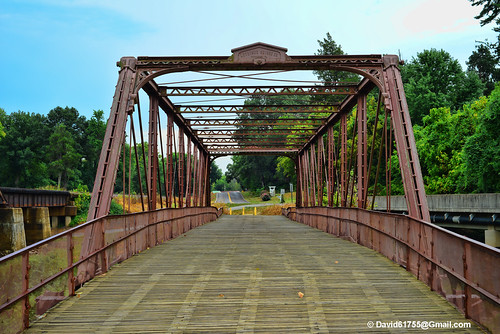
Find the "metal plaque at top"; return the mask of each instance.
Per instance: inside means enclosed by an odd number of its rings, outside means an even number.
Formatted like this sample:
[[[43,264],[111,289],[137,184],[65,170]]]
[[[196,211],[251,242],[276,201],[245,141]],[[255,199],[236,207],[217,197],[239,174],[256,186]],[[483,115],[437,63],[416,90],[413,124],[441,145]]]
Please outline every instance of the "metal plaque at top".
[[[288,49],[264,43],[260,42],[232,49],[231,51],[233,54],[233,63],[252,63],[258,65],[269,63],[283,63],[287,61],[289,57],[286,53]]]

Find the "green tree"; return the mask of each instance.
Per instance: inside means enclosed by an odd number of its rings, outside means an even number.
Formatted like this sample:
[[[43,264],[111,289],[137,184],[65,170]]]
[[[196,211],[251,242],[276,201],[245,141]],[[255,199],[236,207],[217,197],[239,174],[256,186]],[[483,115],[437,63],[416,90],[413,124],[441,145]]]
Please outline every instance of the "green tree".
[[[476,49],[469,58],[467,62],[468,68],[469,71],[473,71],[477,73],[482,81],[485,85],[484,95],[489,95],[494,88],[496,82],[500,81],[500,70],[498,67],[498,58],[492,54],[491,49],[487,43],[480,43],[476,45]]]
[[[467,178],[466,183],[471,186],[474,192],[500,192],[500,161],[498,158],[500,155],[500,85],[497,85],[490,96],[486,106],[484,114],[479,118],[476,132],[472,136],[467,139],[464,149],[465,161],[465,167]]]
[[[228,166],[228,173],[226,175],[227,179],[231,182],[233,178],[237,180],[244,189],[248,189],[255,190],[265,188],[271,185],[282,186],[288,184],[288,180],[283,174],[276,171],[277,161],[277,156],[255,156],[240,155],[232,157],[233,163]]]
[[[0,141],[4,136],[5,138],[6,134],[3,127],[2,123],[0,121]],[[5,113],[4,109],[0,108],[0,119],[5,117]]]
[[[83,143],[82,151],[79,152],[83,158],[81,170],[82,174],[82,182],[90,189],[92,189],[97,170],[101,150],[106,128],[106,123],[104,119],[104,112],[101,110],[94,110],[93,115],[86,123],[84,127],[83,138],[84,138]]]
[[[72,188],[77,186],[80,182],[79,175],[80,177],[79,165],[81,156],[75,148],[75,142],[70,131],[69,132],[64,124],[58,124],[49,138],[48,154],[50,170],[51,174],[57,178],[57,185],[59,189],[62,184],[65,189],[67,189],[70,184]]]
[[[334,71],[324,70],[314,70],[313,72],[317,77],[320,80],[326,85],[330,84],[334,84],[340,82],[356,82],[360,79],[356,74],[349,72]],[[341,46],[334,41],[330,33],[327,31],[326,37],[322,40],[318,40],[319,48],[316,53],[316,55],[343,55],[345,54]]]
[[[28,188],[34,188],[47,185],[50,182],[48,177],[47,166],[44,161],[48,134],[48,129],[45,125],[45,117],[39,114],[29,113],[19,111],[8,115],[4,112],[0,112],[0,121],[5,127],[5,137],[0,142],[0,152],[2,152],[2,157],[0,160],[0,184],[3,186],[8,186]]]
[[[222,171],[219,167],[215,162],[212,162],[210,169],[210,183],[211,185],[215,184],[217,180],[221,179],[223,175]]]
[[[500,5],[498,0],[469,0],[473,6],[481,6],[483,7],[479,15],[478,14],[475,18],[480,20],[481,27],[494,21],[496,25],[492,30],[499,34],[497,36],[497,41],[494,43],[488,43],[488,47],[493,50],[496,54],[497,59],[500,59],[500,18],[498,18],[500,11]]]
[[[350,82],[359,82],[359,75],[349,72],[322,70],[314,70],[313,72],[324,85],[333,85],[337,83]],[[329,32],[327,32],[326,37],[322,40],[318,40],[319,48],[316,53],[316,55],[344,55],[341,45],[336,43]],[[323,102],[327,102],[331,103],[336,102],[340,102],[343,98],[339,95],[320,95],[318,96],[313,96],[312,99],[315,103]]]
[[[474,100],[481,96],[484,89],[484,85],[481,81],[476,73],[472,72],[465,73],[456,59],[453,59],[449,53],[443,50],[430,49],[417,54],[417,57],[402,67],[402,74],[407,101],[413,124],[423,124],[423,118],[428,115],[431,109],[445,107],[449,108],[453,111],[461,108],[463,104]]]

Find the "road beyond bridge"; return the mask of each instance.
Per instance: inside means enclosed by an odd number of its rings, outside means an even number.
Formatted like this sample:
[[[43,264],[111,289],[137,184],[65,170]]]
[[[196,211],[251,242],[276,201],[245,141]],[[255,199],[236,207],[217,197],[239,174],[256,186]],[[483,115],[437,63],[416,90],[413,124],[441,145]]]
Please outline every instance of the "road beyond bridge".
[[[241,192],[239,191],[226,191],[228,192],[224,192],[216,193],[216,203],[233,203],[240,204],[249,203],[243,196]]]
[[[148,250],[115,267],[105,275],[99,276],[79,290],[77,296],[63,302],[49,312],[46,317],[33,324],[27,333],[60,332],[82,333],[97,332],[147,332],[183,333],[192,332],[231,333],[255,332],[278,333],[358,333],[378,330],[367,326],[370,321],[388,323],[396,321],[446,322],[470,325],[469,321],[447,302],[402,268],[374,251],[278,216],[224,216],[217,221],[204,225],[160,246]],[[480,329],[473,325],[465,333],[480,333]],[[433,333],[450,331],[450,329],[432,329]]]

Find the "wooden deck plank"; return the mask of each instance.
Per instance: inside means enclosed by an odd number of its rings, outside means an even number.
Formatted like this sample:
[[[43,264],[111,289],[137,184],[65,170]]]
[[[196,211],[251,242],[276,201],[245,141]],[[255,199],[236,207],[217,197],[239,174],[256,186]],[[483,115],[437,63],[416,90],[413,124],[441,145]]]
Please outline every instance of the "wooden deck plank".
[[[204,225],[160,246],[148,250],[114,267],[105,275],[96,278],[78,291],[79,296],[68,299],[49,311],[45,317],[33,324],[27,333],[133,333],[196,333],[200,332],[229,333],[275,332],[284,333],[373,332],[405,332],[400,329],[371,329],[367,327],[367,321],[408,321],[465,322],[464,317],[445,300],[433,292],[410,274],[386,258],[368,249],[278,216],[224,216],[217,221]],[[461,333],[480,333],[480,329],[473,325],[471,329],[457,331]],[[432,329],[433,333],[451,331]]]

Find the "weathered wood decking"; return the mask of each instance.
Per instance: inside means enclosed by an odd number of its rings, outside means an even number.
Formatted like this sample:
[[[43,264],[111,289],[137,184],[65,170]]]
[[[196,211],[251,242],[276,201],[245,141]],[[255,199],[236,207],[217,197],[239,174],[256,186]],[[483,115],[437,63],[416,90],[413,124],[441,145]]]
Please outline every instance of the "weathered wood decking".
[[[187,333],[209,332],[218,333],[244,333],[258,332],[301,333],[416,332],[421,330],[368,328],[366,323],[405,321],[466,322],[465,318],[448,303],[407,272],[384,257],[368,249],[278,216],[223,216],[219,220],[200,227],[160,246],[148,250],[114,267],[110,272],[91,281],[78,291],[78,296],[62,302],[29,329],[29,333],[49,332],[54,333],[128,332]],[[454,331],[461,333],[482,332],[474,324],[472,329]],[[439,332],[448,333],[450,329],[429,329],[433,333]],[[299,292],[305,294],[300,299]]]

